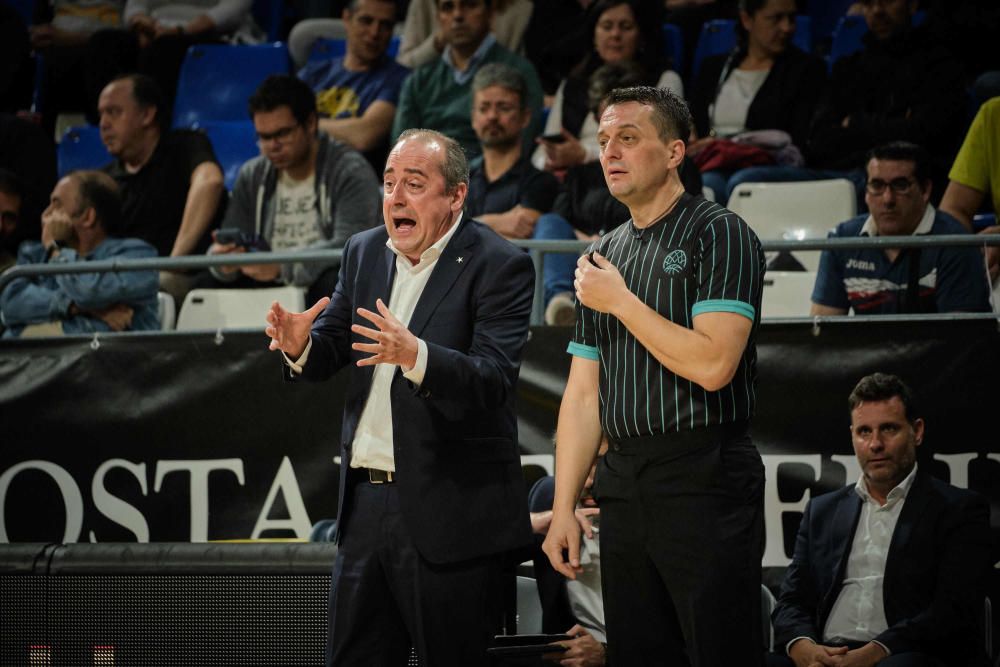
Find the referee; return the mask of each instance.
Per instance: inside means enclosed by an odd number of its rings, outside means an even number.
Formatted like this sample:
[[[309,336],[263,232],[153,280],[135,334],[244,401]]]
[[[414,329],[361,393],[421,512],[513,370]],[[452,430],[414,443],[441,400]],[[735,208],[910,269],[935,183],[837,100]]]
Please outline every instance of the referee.
[[[577,324],[568,352],[574,356],[558,419],[554,516],[543,547],[554,567],[570,579],[579,572],[579,527],[573,515],[576,502],[604,432],[610,440],[610,452],[599,463],[593,493],[601,508],[600,551],[610,665],[762,665],[764,649],[760,608],[760,561],[763,550],[763,464],[747,433],[755,402],[756,338],[765,261],[758,239],[745,222],[727,209],[684,192],[677,170],[684,157],[692,119],[684,102],[670,92],[648,86],[613,90],[600,122],[601,162],[610,192],[628,207],[633,218],[601,238],[594,252],[580,258],[576,272]]]

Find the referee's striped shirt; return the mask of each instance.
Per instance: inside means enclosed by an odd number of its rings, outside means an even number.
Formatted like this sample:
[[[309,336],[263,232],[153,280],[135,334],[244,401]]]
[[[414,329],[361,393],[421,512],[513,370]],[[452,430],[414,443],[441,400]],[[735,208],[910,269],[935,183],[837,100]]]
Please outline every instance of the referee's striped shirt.
[[[709,312],[733,312],[754,321],[750,337],[731,383],[714,393],[668,370],[647,351],[617,318],[577,305],[577,324],[567,352],[600,362],[600,418],[605,431],[615,439],[668,433],[747,419],[755,412],[756,342],[765,263],[759,240],[743,219],[722,206],[685,193],[671,212],[639,234],[630,220],[601,238],[596,249],[619,268],[630,291],[666,319],[691,329],[694,316]]]

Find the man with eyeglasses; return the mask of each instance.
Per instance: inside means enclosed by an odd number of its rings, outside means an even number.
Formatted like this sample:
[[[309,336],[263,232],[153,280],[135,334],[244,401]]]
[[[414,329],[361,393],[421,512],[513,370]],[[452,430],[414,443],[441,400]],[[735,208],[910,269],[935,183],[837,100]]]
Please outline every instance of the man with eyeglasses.
[[[812,296],[811,315],[842,315],[851,310],[856,314],[880,314],[990,311],[989,284],[982,255],[978,248],[926,246],[912,249],[880,248],[823,250]],[[871,213],[839,224],[829,238],[964,234],[968,231],[952,217],[935,209],[929,202],[932,187],[928,154],[922,147],[906,142],[894,142],[876,148],[870,152],[866,167],[867,175],[865,200]]]
[[[527,87],[523,76],[515,69],[499,63],[492,63],[483,66],[473,79],[472,126],[482,146],[482,155],[470,161],[470,181],[465,213],[486,224],[502,236],[509,239],[532,238],[535,220],[551,209],[558,191],[558,183],[552,175],[534,168],[523,156],[521,137],[531,118],[526,105]]]
[[[257,133],[261,155],[247,162],[240,170],[221,228],[244,232],[244,238],[234,242],[217,238],[208,250],[209,254],[229,254],[264,249],[283,251],[341,248],[350,235],[378,225],[380,200],[377,180],[370,164],[354,149],[317,131],[318,119],[314,94],[307,84],[291,75],[272,75],[261,84],[249,100],[249,113]],[[307,302],[311,304],[332,293],[337,281],[337,261],[321,262],[213,267],[210,272],[217,282],[237,287],[251,287],[276,284],[294,285],[307,288]]]
[[[527,154],[541,129],[542,90],[534,66],[524,58],[504,48],[490,31],[493,12],[491,0],[437,0],[437,16],[443,41],[446,45],[441,56],[434,61],[417,68],[404,83],[391,133],[394,138],[408,128],[426,128],[436,130],[458,141],[469,159],[480,155],[480,144],[471,126],[472,80],[478,70],[487,63],[502,63],[519,70],[527,84],[526,105],[532,117],[527,130],[521,133],[522,145]]]
[[[813,499],[805,507],[793,553],[773,615],[775,652],[768,657],[768,667],[804,667],[832,665],[856,667],[937,667],[987,664],[978,633],[991,566],[990,509],[984,497],[938,480],[916,462],[925,434],[924,420],[920,418],[910,388],[896,376],[876,372],[859,380],[849,397],[850,434],[858,465],[858,482]]]

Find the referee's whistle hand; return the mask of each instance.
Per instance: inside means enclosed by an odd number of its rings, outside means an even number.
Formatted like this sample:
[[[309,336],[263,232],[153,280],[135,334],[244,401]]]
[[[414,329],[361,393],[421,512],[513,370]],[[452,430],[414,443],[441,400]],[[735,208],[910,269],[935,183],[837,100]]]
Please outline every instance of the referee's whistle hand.
[[[618,267],[600,254],[596,252],[582,256],[578,261],[575,273],[574,288],[578,301],[588,308],[600,312],[614,314],[614,309],[622,305],[624,296],[628,293],[628,289]]]
[[[582,571],[579,554],[580,550],[581,529],[574,515],[562,516],[558,514],[554,514],[547,536],[542,545],[542,550],[548,557],[553,568],[562,575],[570,579],[575,579],[577,574]]]

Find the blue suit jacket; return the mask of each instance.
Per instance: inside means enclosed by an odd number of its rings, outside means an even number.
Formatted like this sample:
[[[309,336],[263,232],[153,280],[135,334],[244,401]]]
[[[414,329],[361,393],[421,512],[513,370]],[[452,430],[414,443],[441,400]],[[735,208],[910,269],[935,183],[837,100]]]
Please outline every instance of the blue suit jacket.
[[[942,482],[919,470],[902,510],[890,543],[883,583],[884,606],[888,629],[875,638],[894,654],[912,651],[923,652],[955,665],[964,664],[979,656],[983,646],[976,631],[982,624],[982,609],[990,567],[989,506],[981,496]],[[773,616],[776,650],[783,654],[785,645],[795,637],[805,636],[821,643],[825,623],[840,591],[861,509],[861,502],[852,485],[809,501],[799,528],[792,562],[788,568]]]
[[[390,388],[395,464],[404,515],[421,555],[433,563],[446,563],[528,547],[532,541],[518,447],[514,392],[523,348],[527,340],[535,271],[528,255],[479,223],[465,216],[438,260],[407,327],[428,346],[427,367],[423,383],[417,388],[396,369]],[[352,236],[345,245],[338,285],[327,308],[317,317],[311,331],[312,347],[302,378],[323,381],[345,365],[351,365],[341,437],[341,468],[337,539],[353,530],[346,478],[355,431],[371,388],[374,366],[357,367],[355,361],[371,355],[350,349],[353,341],[371,342],[349,330],[353,323],[372,326],[355,312],[360,306],[375,312],[378,297],[388,304],[395,273],[396,256],[386,245],[388,233],[383,226]]]

